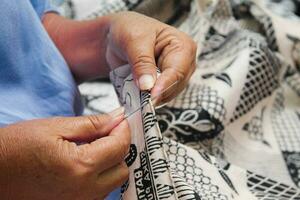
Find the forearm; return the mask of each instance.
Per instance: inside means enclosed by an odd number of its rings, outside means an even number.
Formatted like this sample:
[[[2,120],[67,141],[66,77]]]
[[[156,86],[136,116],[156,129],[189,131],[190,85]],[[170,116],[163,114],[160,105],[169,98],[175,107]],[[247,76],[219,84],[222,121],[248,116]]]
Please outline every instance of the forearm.
[[[9,154],[8,143],[10,142],[5,130],[3,129],[5,128],[0,128],[0,196],[4,199],[12,199],[11,196],[13,192],[11,189],[12,182],[13,178],[10,169],[9,171],[10,166],[9,165],[11,160]]]
[[[77,81],[80,82],[98,77],[103,77],[108,76],[109,68],[105,58],[107,38],[107,36],[109,29],[109,17],[102,17],[94,20],[84,21],[78,21],[70,20],[53,13],[47,13],[43,19],[43,23],[48,33],[64,57]]]

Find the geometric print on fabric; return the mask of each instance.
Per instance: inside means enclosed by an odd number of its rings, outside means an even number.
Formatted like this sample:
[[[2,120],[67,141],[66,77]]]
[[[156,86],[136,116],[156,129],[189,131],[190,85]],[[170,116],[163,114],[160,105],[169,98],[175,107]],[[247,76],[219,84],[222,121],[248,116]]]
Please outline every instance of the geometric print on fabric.
[[[169,173],[169,166],[167,161],[163,152],[161,140],[160,135],[156,128],[157,121],[154,112],[152,112],[152,105],[145,103],[150,101],[150,95],[148,95],[148,92],[140,92],[140,106],[144,106],[142,108],[141,118],[143,126],[142,125],[143,130],[141,131],[144,135],[144,141],[145,146],[143,150],[138,153],[139,161],[133,171],[133,175],[135,183],[136,196],[138,200],[149,199],[174,199],[174,189],[173,185],[171,181],[168,177]]]
[[[278,51],[279,47],[278,49],[277,41],[274,28],[272,23],[271,18],[265,15],[264,17],[260,18],[259,19],[263,26],[263,31],[266,36],[266,40],[270,49],[274,51]]]
[[[198,57],[198,66],[201,68],[208,68],[216,64],[221,60],[228,58],[234,58],[239,52],[248,47],[248,44],[251,37],[249,37],[249,32],[251,36],[252,35],[254,34],[247,31],[231,31],[226,37],[224,41],[221,40],[222,36],[220,35],[214,35],[207,38],[208,40],[203,42],[203,49]],[[209,34],[210,34],[214,33],[210,30],[214,30],[210,27]]]
[[[187,109],[203,108],[205,110],[214,118],[220,121],[222,121],[225,119],[226,111],[224,104],[224,99],[220,97],[219,96],[217,91],[212,89],[208,86],[203,85],[199,84],[189,84],[181,94],[168,104],[168,107]]]
[[[232,15],[231,2],[222,0],[219,0],[214,2],[215,4],[213,9],[210,10],[211,14],[210,12],[209,20],[211,25],[212,26],[216,29],[218,33],[221,33],[221,35],[225,35],[229,34],[229,32],[236,28],[236,23],[231,19],[233,19]],[[213,2],[213,1],[208,2],[211,3]],[[227,21],[226,22],[226,23],[223,22]]]
[[[291,177],[295,184],[299,187],[300,187],[300,152],[289,152],[283,151],[282,153],[284,158],[286,162],[286,164],[291,175]]]
[[[87,16],[84,18],[89,19],[93,19],[97,17],[106,15],[108,14],[117,12],[122,11],[128,10],[128,9],[123,1],[118,2],[120,3],[103,3],[106,5],[102,6],[101,5],[101,9],[98,9],[92,12]],[[105,2],[104,0],[103,2]]]
[[[210,54],[219,50],[220,48],[220,46],[224,45],[227,40],[226,35],[223,35],[218,32],[213,26],[210,26],[206,35],[205,36],[205,42],[203,42],[203,49],[199,57],[199,61],[203,60],[201,59],[206,59],[211,56]]]
[[[219,1],[218,0],[218,5],[217,3],[211,15],[212,21],[213,24],[217,24],[222,27],[226,27],[227,23],[219,23],[220,21],[220,19],[229,18],[229,20],[232,16],[231,2],[227,1],[221,1],[223,0]],[[224,29],[226,28],[221,28]]]
[[[260,175],[258,175],[249,171],[247,171],[247,185],[251,192],[260,200],[276,200],[274,199],[283,200],[300,200],[300,191],[290,186],[273,180]]]
[[[266,140],[264,137],[263,132],[263,126],[262,128],[263,122],[263,115],[265,108],[265,106],[261,111],[261,116],[254,116],[250,121],[245,124],[244,125],[242,129],[248,133],[249,140],[250,139],[251,139],[255,141],[259,141],[263,143],[265,145],[270,146],[270,145]]]
[[[293,75],[286,77],[286,79],[285,80],[292,90],[300,97],[300,74],[298,73],[294,73]]]
[[[250,14],[253,14],[254,18],[260,23],[261,27],[260,26],[262,34],[264,35],[268,44],[268,47],[273,51],[278,51],[279,48],[278,48],[276,36],[274,27],[272,21],[272,19],[267,15],[259,8],[255,5],[252,4],[250,10],[253,12]]]
[[[194,141],[202,141],[206,139],[211,139],[220,133],[223,129],[223,125],[217,120],[211,117],[211,116],[208,112],[201,108],[191,109],[179,109],[173,108],[165,107],[158,110],[156,116],[158,120],[160,130],[163,136],[174,139],[184,144]]]
[[[300,128],[300,120],[296,111],[292,110],[286,110],[284,104],[285,99],[283,95],[283,90],[279,90],[276,96],[271,112],[271,119],[272,127],[276,136],[277,141],[279,144],[281,150],[289,173],[291,178],[296,185],[300,188],[300,144],[300,136],[299,132]]]
[[[195,163],[195,160],[187,154],[187,150],[179,145],[175,142],[169,139],[164,138],[164,148],[168,156],[170,164],[170,168],[187,183],[193,186],[198,194],[202,200],[225,200],[229,198],[225,195],[220,193],[218,186],[211,183],[211,178],[205,175],[202,168]]]
[[[131,10],[140,4],[143,0],[137,0],[133,1],[127,0],[113,0],[115,1],[109,0],[111,1],[102,1],[101,4],[102,4],[100,8],[97,9],[92,12],[87,16],[84,18],[91,19],[95,18],[97,17],[106,15],[112,13],[114,13],[122,11]]]
[[[198,66],[203,69],[211,67],[217,64],[221,61],[225,59],[231,58],[233,60],[240,55],[239,53],[250,48],[259,48],[262,44],[267,45],[264,39],[259,35],[255,33],[251,32],[247,30],[234,30],[227,34],[223,42],[216,40],[210,41],[217,36],[212,37],[208,40],[203,42],[203,49],[198,57]],[[216,43],[219,42],[219,44]]]
[[[190,200],[201,200],[200,196],[195,192],[195,190],[192,185],[187,184],[183,178],[181,176],[177,175],[177,172],[172,170],[171,169],[171,174],[175,187],[176,193],[177,191],[178,197],[179,199]]]
[[[274,55],[269,55],[272,53],[266,48],[260,45],[260,48],[256,48],[252,50],[250,54],[249,69],[239,102],[236,108],[230,121],[232,122],[248,112],[261,100],[271,95],[274,90],[278,87],[278,63],[273,59]]]
[[[292,42],[293,42],[292,57],[298,70],[300,70],[300,37],[298,37],[287,34],[287,38]],[[300,1],[299,4],[300,6]]]
[[[139,153],[140,161],[140,166],[137,168],[135,168],[133,173],[134,175],[136,191],[136,195],[138,200],[147,199],[151,199],[155,195],[161,196],[159,195],[167,196],[171,196],[174,192],[174,190],[172,190],[172,186],[168,185],[153,185],[154,181],[157,177],[158,176],[153,176],[155,172],[151,170],[151,164],[152,164],[149,160],[149,155],[148,157],[147,152],[146,148],[145,150]],[[160,190],[164,187],[164,191]]]
[[[284,151],[290,152],[299,151],[300,153],[300,133],[299,135],[300,126],[299,119],[296,111],[292,110],[286,110],[284,104],[285,98],[283,95],[283,91],[281,90],[277,92],[271,112],[271,117],[272,129],[273,129],[276,136],[277,141],[279,144],[281,150]]]

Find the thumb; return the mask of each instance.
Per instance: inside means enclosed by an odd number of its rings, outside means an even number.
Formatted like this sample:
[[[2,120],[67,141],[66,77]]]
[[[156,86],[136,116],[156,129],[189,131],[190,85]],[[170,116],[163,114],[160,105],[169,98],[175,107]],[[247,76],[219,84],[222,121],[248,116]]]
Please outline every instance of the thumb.
[[[97,139],[108,135],[114,127],[121,123],[124,118],[124,107],[121,107],[107,114],[98,115],[94,115],[78,117],[64,118],[60,118],[63,120],[59,123],[60,125],[60,130],[63,130],[63,132],[60,131],[60,136],[65,140],[82,143],[87,142],[91,142]]]
[[[126,44],[126,52],[129,63],[132,67],[132,70],[134,78],[138,87],[142,90],[148,90],[152,89],[156,81],[157,75],[156,64],[154,52],[155,42],[155,36],[151,37],[152,36],[146,36],[142,38],[140,37],[133,40],[132,40]]]

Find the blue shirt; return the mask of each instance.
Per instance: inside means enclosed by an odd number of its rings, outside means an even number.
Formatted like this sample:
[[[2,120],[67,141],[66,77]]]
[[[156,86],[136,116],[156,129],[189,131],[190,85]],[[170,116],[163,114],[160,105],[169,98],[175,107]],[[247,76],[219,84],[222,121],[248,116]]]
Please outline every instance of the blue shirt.
[[[38,118],[43,118],[55,116],[72,116],[81,114],[82,110],[78,89],[71,74],[66,62],[46,32],[41,22],[41,18],[45,12],[53,10],[47,0],[2,0],[0,4],[0,25],[1,29],[0,34],[0,126],[3,126],[20,121]]]
[[[0,4],[0,25],[1,29],[0,36],[0,126],[4,126],[18,121],[57,116],[72,116],[82,114],[82,105],[80,99],[79,92],[67,65],[64,59],[47,34],[41,22],[41,18],[46,11],[54,11],[47,0],[2,0]],[[108,200],[119,199],[120,193],[120,188],[118,188],[107,198]]]

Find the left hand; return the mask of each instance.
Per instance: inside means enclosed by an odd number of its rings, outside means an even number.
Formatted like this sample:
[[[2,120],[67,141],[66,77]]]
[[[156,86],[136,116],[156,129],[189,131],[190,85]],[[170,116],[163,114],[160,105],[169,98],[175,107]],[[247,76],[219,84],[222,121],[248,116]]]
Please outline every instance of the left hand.
[[[191,76],[195,69],[196,53],[197,48],[195,42],[188,36],[184,33],[170,26],[156,20],[134,12],[123,12],[108,16],[111,18],[106,51],[106,60],[112,69],[124,64],[129,63],[132,67],[134,79],[141,90],[148,90],[152,89],[151,93],[154,97],[177,80],[177,84],[169,90],[162,94],[160,101],[162,103],[167,102],[180,93],[186,86]],[[157,66],[162,72],[161,76],[157,77]]]

